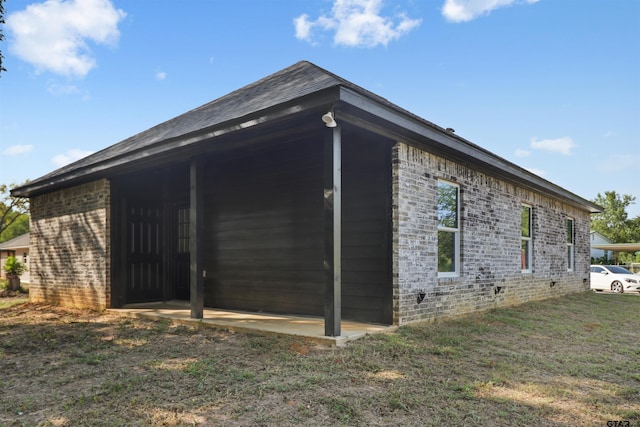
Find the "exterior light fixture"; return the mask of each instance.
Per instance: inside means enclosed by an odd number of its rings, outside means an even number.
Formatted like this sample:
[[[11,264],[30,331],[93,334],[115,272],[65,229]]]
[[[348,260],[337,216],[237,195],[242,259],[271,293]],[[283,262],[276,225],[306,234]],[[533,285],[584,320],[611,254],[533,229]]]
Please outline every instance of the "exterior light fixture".
[[[328,128],[333,128],[337,127],[337,124],[331,111],[329,111],[322,116],[322,120]]]

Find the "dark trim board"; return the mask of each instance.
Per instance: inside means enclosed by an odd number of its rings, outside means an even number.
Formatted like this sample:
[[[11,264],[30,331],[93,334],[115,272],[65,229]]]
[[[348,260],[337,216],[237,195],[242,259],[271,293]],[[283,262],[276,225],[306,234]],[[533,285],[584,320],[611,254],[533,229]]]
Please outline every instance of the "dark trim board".
[[[190,186],[189,233],[190,276],[190,302],[191,318],[199,319],[203,319],[204,301],[204,280],[206,273],[203,264],[204,255],[203,251],[204,247],[204,191],[204,160],[195,157],[190,163]]]
[[[324,259],[323,263],[325,280],[324,292],[325,300],[324,308],[325,328],[325,336],[341,336],[342,300],[342,184],[342,134],[340,126],[325,129],[325,137],[323,155],[323,210],[324,232]]]

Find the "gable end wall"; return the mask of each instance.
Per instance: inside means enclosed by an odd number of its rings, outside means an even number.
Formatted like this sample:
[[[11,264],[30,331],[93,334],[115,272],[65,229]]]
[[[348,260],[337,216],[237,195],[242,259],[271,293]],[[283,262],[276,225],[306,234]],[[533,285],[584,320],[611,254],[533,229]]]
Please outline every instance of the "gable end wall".
[[[31,222],[31,269],[30,298],[32,302],[43,302],[75,307],[102,309],[110,306],[110,186],[108,181],[104,179],[30,198]]]
[[[393,149],[393,296],[394,324],[400,325],[416,321],[458,316],[498,307],[512,305],[589,290],[589,213],[572,207],[552,198],[533,192],[460,164],[399,142]],[[437,184],[439,178],[460,184],[461,260],[461,273],[457,278],[437,278]],[[523,203],[533,207],[533,268],[531,273],[523,273],[521,267],[521,207]],[[567,272],[566,217],[574,218],[575,236],[575,266],[573,272]],[[427,294],[420,304],[416,297],[421,289]]]

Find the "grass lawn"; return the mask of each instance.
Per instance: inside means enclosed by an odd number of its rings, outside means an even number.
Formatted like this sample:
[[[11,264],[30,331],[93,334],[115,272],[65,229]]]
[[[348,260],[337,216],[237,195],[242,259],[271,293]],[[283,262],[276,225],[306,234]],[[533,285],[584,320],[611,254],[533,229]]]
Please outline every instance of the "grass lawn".
[[[29,298],[28,293],[28,284],[22,284],[17,291],[12,291],[8,290],[8,285],[6,279],[0,279],[0,310],[10,307],[14,305],[20,304],[28,302]],[[1,311],[0,314],[1,317]]]
[[[459,320],[403,327],[394,333],[366,337],[341,348],[328,348],[290,337],[265,337],[218,330],[173,325],[167,322],[125,319],[115,315],[26,303],[0,306],[0,426],[124,426],[147,425],[180,426],[296,426],[300,425],[411,426],[606,426],[608,421],[628,421],[631,427],[640,427],[640,296],[586,293],[489,312]]]

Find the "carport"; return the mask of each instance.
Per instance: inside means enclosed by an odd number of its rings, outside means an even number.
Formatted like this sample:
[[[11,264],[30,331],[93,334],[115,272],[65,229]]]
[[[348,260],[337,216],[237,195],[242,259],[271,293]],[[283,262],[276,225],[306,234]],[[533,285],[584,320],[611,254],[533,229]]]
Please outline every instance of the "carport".
[[[614,262],[618,263],[618,253],[623,252],[628,252],[635,253],[640,252],[640,243],[616,243],[612,244],[592,244],[591,247],[593,249],[597,249],[601,250],[612,251],[614,255]]]

